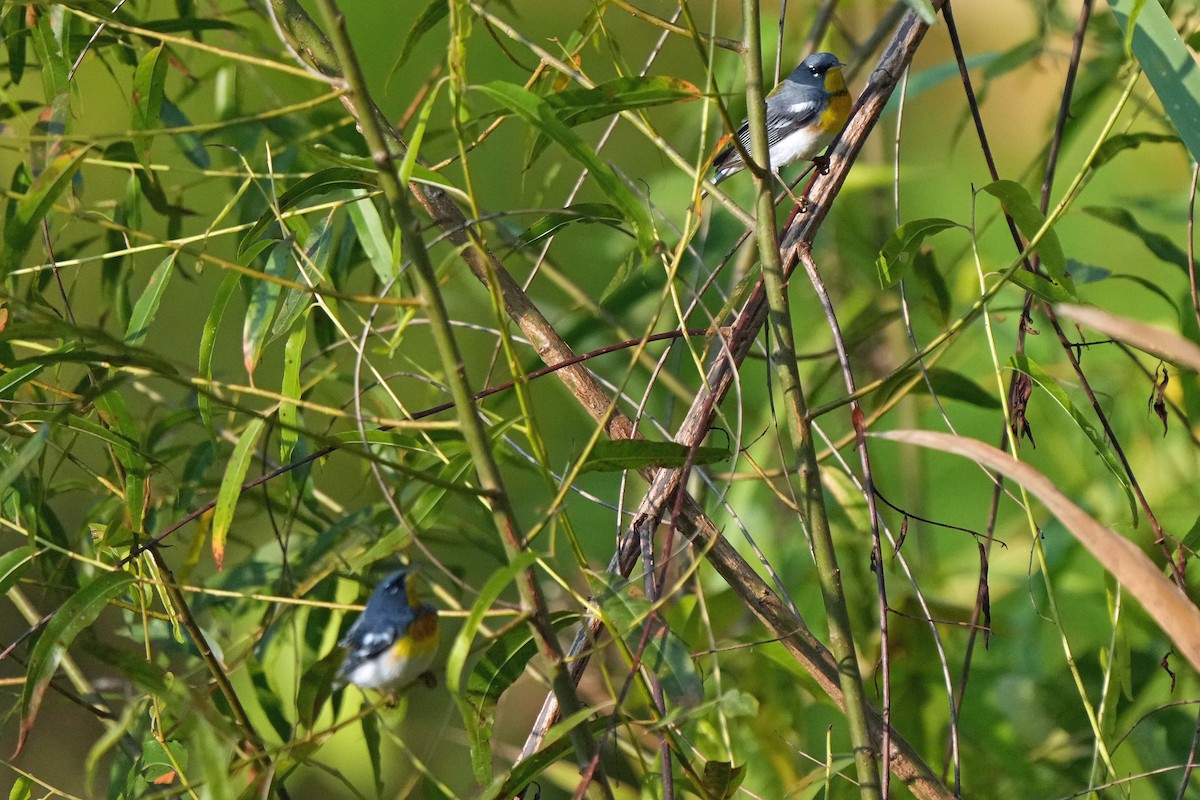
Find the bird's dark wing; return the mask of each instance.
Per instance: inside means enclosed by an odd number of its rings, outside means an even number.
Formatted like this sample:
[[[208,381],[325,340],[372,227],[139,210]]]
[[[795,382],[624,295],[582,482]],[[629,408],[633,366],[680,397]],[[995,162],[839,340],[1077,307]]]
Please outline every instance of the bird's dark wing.
[[[386,623],[361,632],[355,630],[354,625],[338,645],[349,649],[340,669],[340,674],[347,674],[363,662],[372,658],[381,653],[394,643],[399,634],[398,626]]]
[[[821,115],[821,97],[801,98],[799,101],[773,108],[773,103],[768,99],[766,120],[768,148],[773,146],[786,136],[788,132],[816,123]],[[736,147],[731,143],[716,156],[713,163],[718,173],[729,173],[738,169],[744,164]],[[736,132],[736,137],[746,151],[750,151],[749,132],[749,123],[746,119]]]

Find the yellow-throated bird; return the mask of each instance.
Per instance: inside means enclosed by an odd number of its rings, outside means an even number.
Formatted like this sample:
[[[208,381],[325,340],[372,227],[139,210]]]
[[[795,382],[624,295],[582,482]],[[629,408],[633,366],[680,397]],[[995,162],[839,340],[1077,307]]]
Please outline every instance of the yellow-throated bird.
[[[438,648],[438,616],[435,606],[418,603],[413,580],[414,566],[408,566],[392,574],[377,586],[368,600],[365,609],[351,627],[339,644],[348,651],[339,670],[339,679],[365,689],[391,690],[407,684],[428,671]]]
[[[817,157],[846,125],[851,107],[851,99],[842,74],[843,63],[830,52],[818,52],[809,56],[766,97],[766,128],[771,169],[777,176],[781,167],[797,161]],[[731,142],[714,159],[715,174],[713,182],[718,183],[745,168],[746,164],[737,148]],[[746,152],[750,151],[749,122],[744,120],[735,135]]]

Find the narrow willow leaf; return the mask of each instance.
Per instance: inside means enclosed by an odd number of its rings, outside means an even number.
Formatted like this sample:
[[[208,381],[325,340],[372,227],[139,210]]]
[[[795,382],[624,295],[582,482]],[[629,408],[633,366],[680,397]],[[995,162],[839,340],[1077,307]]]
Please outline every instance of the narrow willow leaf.
[[[259,417],[251,421],[238,439],[222,479],[212,520],[212,549],[217,568],[221,570],[224,558],[226,538],[233,519],[234,511],[241,493],[241,488],[254,454],[255,448],[265,427],[265,421]]]
[[[484,652],[468,678],[465,697],[473,715],[472,724],[467,728],[473,756],[478,753],[480,757],[489,755],[496,707],[501,697],[524,673],[529,661],[538,653],[539,645],[530,626],[520,626],[512,629],[494,639]],[[551,616],[552,627],[557,632],[580,620],[580,615],[569,612],[559,612]],[[475,763],[477,779],[486,774],[488,780],[479,780],[483,785],[492,778],[490,767],[482,769]]]
[[[589,720],[595,709],[584,708],[553,726],[547,734],[541,749],[512,766],[507,775],[500,776],[477,796],[484,800],[510,800],[520,795],[523,790],[545,773],[553,765],[571,753],[573,745],[567,734],[577,726],[586,726],[594,736],[601,736],[608,726],[608,721],[603,718]]]
[[[1200,72],[1192,55],[1176,30],[1175,25],[1158,0],[1110,0],[1109,5],[1130,46],[1167,114],[1189,151],[1193,161],[1200,160]]]
[[[648,254],[656,248],[657,239],[644,199],[638,197],[596,153],[594,147],[586,142],[559,118],[550,104],[537,95],[517,85],[501,81],[497,81],[474,87],[519,116],[536,129],[561,146],[573,158],[588,168],[590,177],[598,183],[609,201],[620,208],[635,229],[640,248]]]
[[[248,374],[252,376],[261,356],[278,304],[278,299],[282,288],[279,283],[269,280],[256,280],[252,288],[243,326],[243,360]],[[292,263],[291,251],[294,239],[290,235],[272,249],[263,271],[266,275],[277,278],[283,277]]]
[[[384,786],[383,782],[384,768],[381,747],[381,733],[379,723],[379,714],[369,713],[363,717],[361,725],[371,767],[376,791],[376,796],[382,798]]]
[[[1075,302],[1079,299],[1074,292],[1063,285],[1054,283],[1039,275],[1022,268],[1016,270],[1009,276],[1008,280],[1026,291],[1030,292],[1042,299],[1054,303]]]
[[[20,752],[37,715],[45,691],[76,636],[83,630],[91,626],[108,603],[132,585],[135,579],[128,572],[103,572],[87,582],[58,609],[48,622],[33,648],[26,671],[21,701],[21,723],[16,753]]]
[[[1186,252],[1166,236],[1144,228],[1128,210],[1120,207],[1104,207],[1091,206],[1081,209],[1086,213],[1137,237],[1150,252],[1164,262],[1179,267],[1186,275],[1190,268]]]
[[[704,95],[692,82],[678,78],[660,75],[656,76],[630,76],[613,79],[589,88],[572,89],[545,95],[544,99],[555,111],[562,122],[572,127],[627,111],[696,100]],[[526,161],[526,169],[535,161],[549,142],[549,135],[540,132],[532,146]]]
[[[149,166],[150,152],[152,141],[150,134],[159,129],[161,112],[165,95],[165,82],[168,59],[163,56],[164,44],[150,50],[139,60],[134,76],[132,98],[132,111],[131,129],[142,133],[137,138],[135,148],[144,166]]]
[[[639,440],[619,440],[598,442],[588,455],[581,472],[605,472],[642,469],[652,467],[681,467],[688,463],[702,465],[726,460],[731,456],[727,448],[704,446],[696,448],[694,454],[689,446],[672,442]]]
[[[212,359],[216,336],[227,305],[239,283],[241,275],[232,271],[225,274],[212,300],[212,304],[203,327],[198,360],[198,371],[205,380],[211,381],[213,376],[212,369]],[[197,394],[198,407],[202,420],[210,438],[215,442],[215,430],[212,419],[211,408],[211,400],[207,392],[202,391]]]
[[[345,654],[335,647],[324,657],[317,661],[304,672],[297,691],[296,706],[298,720],[302,726],[311,731],[316,724],[325,705],[332,695],[332,685]]]
[[[303,352],[307,334],[307,326],[299,325],[290,334],[285,345],[283,374],[281,390],[281,396],[296,402],[282,402],[279,407],[280,437],[280,453],[281,463],[291,463],[293,451],[299,438],[300,416],[298,403],[301,397],[301,386],[300,373],[303,362]]]
[[[889,288],[899,282],[904,276],[927,237],[950,228],[963,227],[951,220],[940,218],[926,218],[911,221],[902,225],[891,233],[878,255],[876,261],[877,276],[882,288]]]
[[[282,213],[298,206],[302,201],[311,196],[347,189],[364,190],[373,189],[375,185],[371,175],[359,169],[344,167],[322,169],[298,181],[279,196],[278,200],[274,207],[264,212],[239,242],[238,251],[239,258],[245,254],[250,245],[254,243],[266,228],[278,220]]]
[[[14,457],[8,458],[2,449],[0,452],[0,463],[6,462],[6,466],[0,473],[0,497],[4,496],[9,488],[21,475],[29,464],[40,455],[48,440],[52,425],[43,424],[21,447]]]
[[[479,783],[485,785],[491,781],[492,773],[490,745],[491,729],[491,719],[480,719],[462,689],[462,675],[471,644],[487,612],[503,590],[514,582],[518,574],[536,562],[537,552],[526,550],[520,553],[503,569],[493,574],[484,585],[454,640],[448,653],[446,666],[447,688],[456,701],[463,716],[470,750],[473,770]]]
[[[393,73],[401,68],[408,60],[418,42],[443,19],[447,17],[449,10],[449,4],[447,0],[431,0],[413,24],[406,36],[402,45],[400,55],[392,70]]]
[[[18,388],[33,378],[45,368],[45,363],[34,363],[16,366],[0,374],[0,398],[11,399]]]
[[[104,417],[104,422],[124,440],[124,445],[113,447],[113,452],[125,470],[124,494],[131,529],[136,535],[143,531],[143,516],[145,512],[145,481],[147,474],[147,463],[141,451],[141,441],[138,423],[121,394],[116,391],[108,391],[96,397],[94,401],[95,408]]]
[[[971,379],[960,373],[937,367],[930,367],[926,371],[935,393],[941,398],[948,398],[961,401],[980,408],[992,410],[1000,409],[1002,405],[999,399]],[[924,393],[930,391],[925,380],[921,380],[914,389],[914,393]]]
[[[59,39],[55,34],[55,22],[62,22],[62,9],[47,4],[35,6],[38,10],[36,22],[30,29],[31,37],[42,77],[45,97],[56,97],[70,92],[69,70],[71,66],[63,53]],[[23,14],[27,11],[20,4],[16,4],[17,13]]]
[[[185,157],[194,165],[200,169],[209,169],[211,165],[211,159],[202,139],[197,133],[190,131],[169,131],[173,140]],[[192,123],[185,113],[168,98],[163,97],[160,113],[160,120],[168,129],[176,129],[190,127]]]
[[[1091,163],[1091,169],[1097,169],[1125,150],[1138,148],[1145,143],[1181,143],[1177,135],[1142,131],[1140,132],[1113,134],[1101,145]]]
[[[380,281],[388,284],[395,277],[397,262],[393,261],[391,242],[384,230],[383,222],[375,206],[361,189],[353,193],[360,199],[347,205],[347,209],[356,232],[358,244],[363,248],[373,269]]]
[[[61,193],[69,186],[74,176],[82,164],[83,158],[90,150],[89,146],[64,153],[53,160],[41,174],[36,177],[23,197],[10,204],[9,211],[5,224],[3,247],[0,251],[0,279],[19,266],[40,225]]]
[[[1010,360],[1010,365],[1031,378],[1067,412],[1081,432],[1089,439],[1109,470],[1115,476],[1125,492],[1131,513],[1132,525],[1136,528],[1138,521],[1138,505],[1130,482],[1111,447],[1106,436],[1092,425],[1084,414],[1073,402],[1059,383],[1034,361],[1025,356],[1013,356]]]
[[[705,796],[719,800],[726,800],[733,797],[745,776],[745,765],[734,767],[730,762],[710,760],[704,763],[702,782]]]
[[[20,85],[25,69],[28,37],[26,27],[26,8],[20,4],[11,3],[5,5],[0,14],[0,33],[5,43],[8,59],[8,67],[11,85]]]
[[[1046,217],[1034,202],[1028,191],[1021,185],[1012,181],[1000,180],[986,186],[981,190],[998,199],[1025,238],[1029,241],[1046,224]],[[1065,257],[1056,233],[1051,229],[1047,229],[1035,247],[1043,267],[1055,281],[1062,285],[1069,291],[1075,291],[1065,271]]]
[[[631,651],[635,652],[645,637],[646,644],[640,664],[656,676],[673,706],[695,708],[704,698],[703,684],[690,652],[684,643],[666,624],[660,617],[650,617],[652,606],[648,601],[633,596],[618,586],[604,593],[601,604],[607,617],[611,620]],[[654,628],[644,637],[644,630],[649,623]]]
[[[977,440],[929,431],[901,430],[871,435],[893,441],[910,444],[960,455],[1010,478],[1031,492],[1097,560],[1140,604],[1174,643],[1177,650],[1196,669],[1200,669],[1200,610],[1137,545],[1096,521],[1062,494],[1052,481],[1032,467],[993,447]]]
[[[616,227],[625,220],[619,208],[607,203],[578,203],[553,212],[540,218],[518,236],[514,249],[520,249],[550,235],[571,223],[599,223]]]
[[[333,240],[333,213],[316,221],[306,243],[304,260],[297,259],[298,282],[318,286],[325,280],[329,270],[331,248]],[[277,316],[271,331],[272,338],[287,334],[313,302],[313,293],[299,288],[287,287]]]
[[[172,276],[178,251],[172,251],[153,272],[145,290],[134,306],[124,338],[126,344],[137,347],[145,341],[151,323],[156,315],[167,284]]]
[[[18,547],[0,555],[0,595],[6,594],[20,579],[34,558],[34,549],[30,547]]]

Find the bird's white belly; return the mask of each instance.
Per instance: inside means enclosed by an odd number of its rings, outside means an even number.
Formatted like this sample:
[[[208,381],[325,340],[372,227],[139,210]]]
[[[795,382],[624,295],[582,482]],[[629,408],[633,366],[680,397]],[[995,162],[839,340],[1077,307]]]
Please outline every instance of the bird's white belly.
[[[819,130],[807,129],[802,129],[785,137],[775,144],[771,151],[772,160],[771,164],[772,170],[777,171],[780,167],[802,159],[808,159],[818,155],[823,148],[827,145],[831,137]]]
[[[345,676],[348,681],[364,689],[380,689],[400,686],[410,683],[427,670],[433,659],[433,654],[404,658],[397,658],[390,652],[376,658],[370,659],[359,665]]]

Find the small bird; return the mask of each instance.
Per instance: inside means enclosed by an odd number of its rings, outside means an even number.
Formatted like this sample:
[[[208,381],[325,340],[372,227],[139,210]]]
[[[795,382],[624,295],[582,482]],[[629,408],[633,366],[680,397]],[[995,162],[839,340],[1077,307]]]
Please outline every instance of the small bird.
[[[352,683],[362,689],[391,690],[402,686],[425,674],[427,684],[434,677],[428,671],[438,648],[438,617],[436,608],[429,604],[418,604],[412,577],[417,568],[409,565],[392,574],[375,588],[364,609],[339,644],[348,650],[338,674],[339,681]]]
[[[851,100],[842,72],[843,63],[833,54],[819,51],[805,58],[795,70],[767,95],[766,102],[766,126],[771,170],[778,176],[781,167],[802,159],[811,159],[821,153],[844,127],[849,117]],[[718,183],[745,168],[746,164],[736,146],[731,143],[714,157],[715,174],[712,183]],[[748,154],[751,146],[748,121],[744,119],[736,134],[737,139]]]

